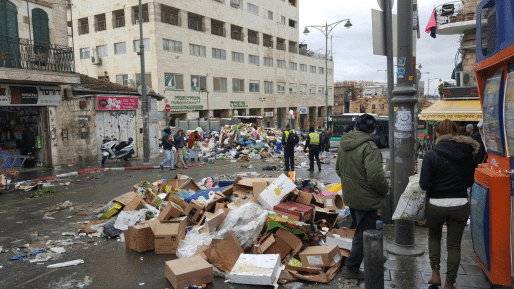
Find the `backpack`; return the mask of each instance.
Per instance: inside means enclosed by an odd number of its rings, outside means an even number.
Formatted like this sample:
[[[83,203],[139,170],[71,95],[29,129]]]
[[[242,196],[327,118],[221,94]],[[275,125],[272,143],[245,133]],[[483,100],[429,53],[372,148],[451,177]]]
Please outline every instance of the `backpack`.
[[[299,139],[297,135],[294,131],[291,130],[289,133],[287,141],[288,146],[289,144],[294,145],[298,143],[299,141]]]
[[[326,136],[322,134],[320,137],[320,143],[323,144],[326,142]]]

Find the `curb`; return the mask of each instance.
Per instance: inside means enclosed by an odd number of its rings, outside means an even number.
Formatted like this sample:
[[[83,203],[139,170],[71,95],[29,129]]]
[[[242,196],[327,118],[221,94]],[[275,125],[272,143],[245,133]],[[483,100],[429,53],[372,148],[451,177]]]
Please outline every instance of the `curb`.
[[[25,181],[25,182],[29,182],[36,183],[41,181],[45,181],[76,176],[82,175],[95,172],[113,171],[136,170],[158,169],[161,167],[157,166],[138,166],[134,167],[125,167],[103,168],[92,168],[84,169],[79,171],[60,174],[48,176],[41,178],[30,180]]]

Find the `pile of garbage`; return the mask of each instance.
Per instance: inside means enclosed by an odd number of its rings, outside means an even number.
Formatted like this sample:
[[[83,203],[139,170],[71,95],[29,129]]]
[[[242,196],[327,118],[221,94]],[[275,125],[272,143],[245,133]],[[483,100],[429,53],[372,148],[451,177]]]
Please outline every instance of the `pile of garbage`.
[[[343,202],[341,184],[328,184],[313,180],[296,179],[293,171],[287,175],[283,174],[276,178],[244,177],[227,180],[221,180],[216,177],[208,177],[197,183],[188,176],[179,173],[174,179],[160,180],[153,183],[142,181],[133,186],[133,190],[114,199],[103,208],[98,220],[91,221],[82,228],[82,232],[90,234],[95,231],[109,237],[124,240],[127,248],[139,252],[153,251],[157,254],[174,254],[179,258],[165,263],[165,276],[175,289],[212,283],[214,276],[224,276],[229,282],[256,285],[276,285],[299,280],[327,283],[334,278],[351,249],[354,230],[342,226],[350,212]]]

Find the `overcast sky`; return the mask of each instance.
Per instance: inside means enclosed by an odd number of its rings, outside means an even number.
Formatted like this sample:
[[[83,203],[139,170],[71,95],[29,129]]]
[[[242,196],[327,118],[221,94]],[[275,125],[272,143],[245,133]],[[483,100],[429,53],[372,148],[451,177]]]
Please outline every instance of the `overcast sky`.
[[[353,25],[350,29],[344,28],[344,22],[339,25],[332,31],[333,39],[333,53],[335,64],[335,81],[354,80],[371,80],[385,82],[385,73],[376,70],[386,70],[386,57],[373,55],[371,9],[380,9],[376,0],[300,0],[300,13],[299,30],[303,32],[305,25],[324,25],[327,20],[329,24],[349,17]],[[425,83],[425,93],[427,93],[427,84],[428,78],[438,78],[430,83],[430,90],[433,95],[439,78],[447,81],[451,79],[451,74],[455,65],[455,58],[459,44],[459,35],[439,35],[434,39],[424,32],[426,26],[433,10],[437,6],[451,1],[437,0],[418,0],[418,8],[420,20],[420,32],[421,36],[417,41],[417,63],[422,65],[422,79]],[[311,29],[311,33],[307,36],[301,33],[299,41],[308,44],[308,50],[325,52],[325,37],[319,30]],[[397,0],[393,8],[393,13],[397,14]]]

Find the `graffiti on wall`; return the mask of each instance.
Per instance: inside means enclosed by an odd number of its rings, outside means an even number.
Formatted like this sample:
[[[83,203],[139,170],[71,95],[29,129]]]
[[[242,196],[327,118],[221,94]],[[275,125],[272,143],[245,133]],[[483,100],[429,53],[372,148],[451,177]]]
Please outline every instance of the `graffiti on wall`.
[[[137,129],[136,127],[137,123],[136,118],[136,111],[98,111],[96,115],[95,119],[98,144],[98,149],[99,149],[104,138],[110,138],[114,137],[119,141],[128,141],[128,138],[132,137],[135,142],[136,140],[136,133]],[[137,154],[137,146],[136,148],[136,156]]]

